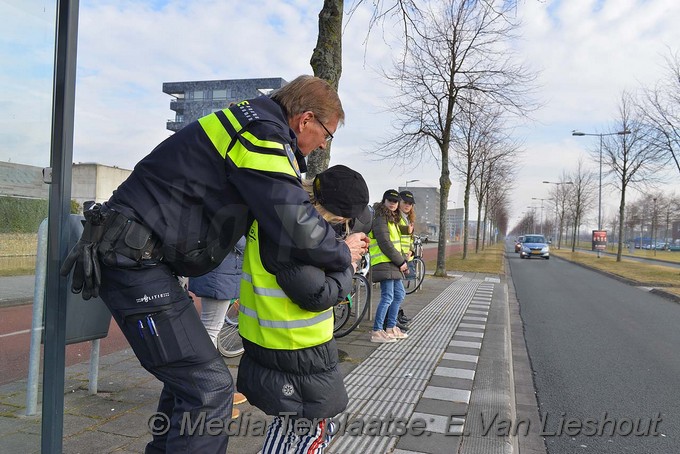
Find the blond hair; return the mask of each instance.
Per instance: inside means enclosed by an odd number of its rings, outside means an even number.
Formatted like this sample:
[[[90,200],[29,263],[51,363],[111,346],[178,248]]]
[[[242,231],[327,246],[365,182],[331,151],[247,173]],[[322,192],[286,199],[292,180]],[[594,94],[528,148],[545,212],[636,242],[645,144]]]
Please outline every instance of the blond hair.
[[[408,222],[411,223],[415,225],[416,220],[415,205],[416,204],[412,204],[412,207],[410,211],[406,215]],[[404,200],[400,200],[399,205],[400,206],[403,201]],[[404,214],[403,212],[400,213]]]
[[[350,218],[348,218],[334,214],[321,205],[315,197],[313,191],[313,180],[305,179],[307,180],[302,180],[302,185],[309,195],[310,201],[315,208],[324,219],[331,224],[338,224],[350,222]]]
[[[328,122],[337,117],[339,125],[344,123],[345,114],[339,97],[335,89],[326,81],[317,77],[307,75],[303,75],[298,77],[283,87],[278,89],[271,94],[271,98],[279,103],[284,109],[289,119],[299,114],[309,111],[313,112],[322,123]]]

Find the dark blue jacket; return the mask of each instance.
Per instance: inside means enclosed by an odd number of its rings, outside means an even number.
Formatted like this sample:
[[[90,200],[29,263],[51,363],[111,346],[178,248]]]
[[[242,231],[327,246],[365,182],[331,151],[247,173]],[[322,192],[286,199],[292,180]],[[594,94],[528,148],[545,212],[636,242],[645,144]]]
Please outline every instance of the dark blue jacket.
[[[262,230],[291,252],[292,258],[306,264],[333,271],[344,271],[352,262],[348,246],[336,239],[336,233],[311,205],[308,194],[302,187],[299,177],[273,170],[240,167],[228,150],[240,150],[258,156],[284,157],[301,172],[306,171],[304,158],[297,145],[297,139],[281,106],[265,95],[228,108],[228,113],[244,127],[236,132],[224,111],[216,112],[205,118],[218,121],[232,137],[224,157],[198,121],[190,123],[164,141],[137,164],[129,177],[114,192],[108,203],[109,207],[149,227],[160,240],[163,259],[179,276],[201,276],[218,266],[256,218]],[[260,143],[281,144],[275,148],[254,145],[253,140],[244,137],[254,138]]]
[[[238,298],[240,293],[240,283],[242,272],[243,258],[243,254],[245,247],[245,237],[242,237],[236,244],[232,252],[227,255],[220,265],[213,270],[201,276],[189,278],[189,290],[199,297],[206,297],[221,300],[225,300]]]

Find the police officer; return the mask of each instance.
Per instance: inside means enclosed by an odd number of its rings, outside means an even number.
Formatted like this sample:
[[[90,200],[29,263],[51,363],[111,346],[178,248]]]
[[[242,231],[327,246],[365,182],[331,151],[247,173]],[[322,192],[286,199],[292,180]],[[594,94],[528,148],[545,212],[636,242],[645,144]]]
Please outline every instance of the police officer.
[[[302,75],[270,95],[249,100],[201,118],[169,137],[138,163],[127,180],[120,185],[108,202],[87,211],[84,233],[63,264],[62,275],[74,268],[73,289],[85,298],[101,295],[144,368],[164,383],[157,409],[162,418],[154,420],[153,439],[146,447],[146,453],[225,453],[229,438],[222,430],[218,436],[180,430],[182,421],[219,420],[226,425],[231,414],[233,383],[230,373],[214,347],[186,291],[179,284],[176,276],[200,276],[218,265],[255,219],[262,231],[287,250],[293,259],[327,270],[344,270],[368,248],[365,234],[357,233],[340,242],[329,224],[314,209],[300,183],[301,172],[306,170],[304,158],[316,148],[324,148],[345,117],[337,92],[320,78]]]

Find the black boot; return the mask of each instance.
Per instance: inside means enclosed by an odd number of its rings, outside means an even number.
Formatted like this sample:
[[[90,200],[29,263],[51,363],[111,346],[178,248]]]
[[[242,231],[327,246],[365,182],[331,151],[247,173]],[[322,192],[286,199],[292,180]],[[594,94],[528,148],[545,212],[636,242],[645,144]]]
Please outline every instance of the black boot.
[[[404,324],[408,323],[411,319],[405,315],[404,311],[400,307],[397,320]]]
[[[401,331],[405,332],[409,330],[409,328],[404,324],[403,324],[398,321],[396,325]]]

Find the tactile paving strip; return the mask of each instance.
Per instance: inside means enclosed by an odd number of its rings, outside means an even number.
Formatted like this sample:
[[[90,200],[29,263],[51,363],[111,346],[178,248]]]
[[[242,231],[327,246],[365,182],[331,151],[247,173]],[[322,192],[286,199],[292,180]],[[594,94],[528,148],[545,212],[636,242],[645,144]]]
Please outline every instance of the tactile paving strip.
[[[383,344],[345,378],[345,383],[350,400],[349,406],[339,419],[346,421],[356,419],[365,422],[377,417],[381,418],[394,417],[412,418],[417,401],[422,397],[430,380],[452,339],[470,304],[478,304],[475,311],[490,304],[493,285],[480,279],[461,278],[453,283],[416,315],[410,323],[409,338],[395,343]],[[390,452],[399,440],[396,436],[377,436],[365,433],[361,435],[346,432],[337,434],[327,452],[340,454],[351,453],[381,453]],[[477,326],[483,322],[476,320],[470,321]],[[478,318],[486,320],[481,314],[474,314]],[[479,343],[483,340],[474,338],[473,342]]]

